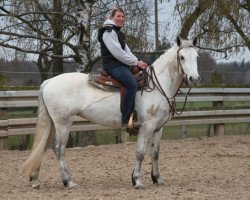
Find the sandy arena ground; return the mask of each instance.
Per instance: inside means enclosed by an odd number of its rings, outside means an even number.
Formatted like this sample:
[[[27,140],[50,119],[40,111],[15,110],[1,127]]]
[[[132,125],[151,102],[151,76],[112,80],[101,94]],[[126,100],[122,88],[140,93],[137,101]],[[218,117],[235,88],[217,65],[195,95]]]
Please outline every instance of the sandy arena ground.
[[[215,137],[211,138],[189,139],[174,141],[162,141],[161,146],[161,152],[159,162],[159,166],[162,178],[167,182],[166,186],[160,187],[153,185],[150,176],[151,167],[149,155],[146,156],[142,167],[142,179],[145,186],[145,190],[137,190],[132,187],[131,176],[135,161],[135,153],[136,143],[128,143],[115,145],[89,146],[85,148],[79,148],[67,149],[66,154],[66,158],[71,174],[79,188],[70,190],[64,187],[61,179],[58,164],[52,151],[48,150],[45,154],[42,165],[40,175],[41,187],[38,191],[31,188],[27,177],[18,175],[18,169],[20,165],[29,155],[30,151],[0,151],[0,199],[22,200],[35,199],[45,199],[60,200],[67,199],[118,200],[122,199],[126,200],[143,199],[151,200],[194,199],[200,200],[204,199],[235,200],[250,200],[250,136],[228,136],[220,138]]]

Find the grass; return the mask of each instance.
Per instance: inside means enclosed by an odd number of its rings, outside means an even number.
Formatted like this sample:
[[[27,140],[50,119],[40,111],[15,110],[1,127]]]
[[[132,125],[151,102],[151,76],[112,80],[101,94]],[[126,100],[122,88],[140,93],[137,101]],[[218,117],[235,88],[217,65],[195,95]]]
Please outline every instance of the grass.
[[[185,110],[199,110],[210,109],[214,109],[213,107],[213,103],[211,102],[187,102],[186,107],[185,105]],[[240,101],[238,102],[224,102],[223,107],[223,109],[227,109],[244,108],[250,108],[250,102],[244,102]],[[182,109],[183,107],[183,103],[176,103],[177,109]]]
[[[23,118],[36,117],[37,115],[35,110],[33,109],[28,109],[26,110],[18,110],[7,112],[7,117],[8,119],[15,118]]]
[[[189,125],[191,126],[186,126],[187,137],[190,138],[194,138],[207,137],[208,135],[209,130],[210,132],[210,136],[214,136],[213,125]],[[250,135],[250,124],[248,123],[237,123],[233,124],[225,124],[225,135]],[[162,138],[164,140],[175,139],[173,140],[179,139],[183,139],[182,128],[181,126],[173,126],[171,127],[164,127]]]

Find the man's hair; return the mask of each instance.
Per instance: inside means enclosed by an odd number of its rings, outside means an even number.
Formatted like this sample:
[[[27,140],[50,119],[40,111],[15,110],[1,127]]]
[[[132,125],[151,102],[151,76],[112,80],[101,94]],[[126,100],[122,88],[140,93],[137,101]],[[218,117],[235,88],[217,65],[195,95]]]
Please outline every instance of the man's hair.
[[[124,14],[126,13],[120,8],[115,7],[115,8],[112,9],[110,13],[110,18],[115,16],[116,12],[122,12]]]

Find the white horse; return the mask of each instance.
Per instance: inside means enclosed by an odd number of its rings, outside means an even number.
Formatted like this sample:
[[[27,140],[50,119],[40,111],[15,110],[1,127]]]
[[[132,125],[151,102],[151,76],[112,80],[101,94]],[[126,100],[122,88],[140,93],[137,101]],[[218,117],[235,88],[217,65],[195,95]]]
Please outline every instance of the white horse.
[[[98,89],[88,83],[88,75],[80,73],[66,73],[45,81],[40,88],[39,97],[38,122],[37,120],[36,132],[31,154],[22,166],[22,172],[29,176],[33,188],[39,188],[40,184],[38,178],[43,154],[49,144],[53,144],[53,150],[59,162],[63,182],[66,187],[71,188],[77,185],[72,179],[65,161],[64,156],[71,125],[73,121],[73,117],[78,115],[94,123],[110,127],[117,128],[121,128],[120,95],[118,92],[111,92]],[[167,99],[162,94],[156,86],[151,92],[138,92],[136,96],[135,107],[138,114],[138,120],[141,124],[139,131],[136,153],[136,161],[134,170],[132,174],[132,182],[136,189],[145,188],[140,178],[140,170],[148,145],[150,148],[150,153],[152,161],[152,170],[151,175],[153,182],[159,186],[164,185],[164,181],[160,177],[158,166],[158,162],[160,146],[160,140],[162,133],[162,128],[163,124],[170,120],[172,116],[170,106]],[[184,77],[190,85],[196,84],[200,78],[197,69],[197,53],[194,47],[196,43],[196,38],[192,41],[182,40],[178,37],[177,44],[160,56],[152,65],[155,71],[156,76],[161,86],[167,97],[173,97],[176,93]]]

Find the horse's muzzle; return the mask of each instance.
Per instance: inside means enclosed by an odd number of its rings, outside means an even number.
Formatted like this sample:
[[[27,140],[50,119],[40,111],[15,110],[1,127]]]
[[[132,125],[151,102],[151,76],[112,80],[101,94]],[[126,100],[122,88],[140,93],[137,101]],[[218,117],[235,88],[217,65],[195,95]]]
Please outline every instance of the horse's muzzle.
[[[187,78],[187,82],[191,85],[197,85],[201,79],[199,75],[195,76],[190,76]]]

